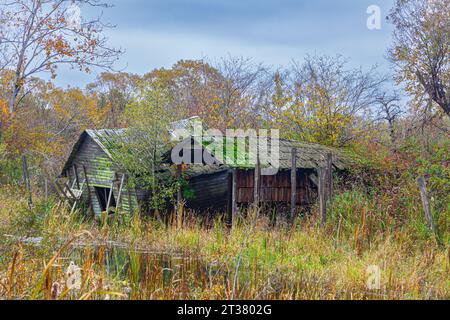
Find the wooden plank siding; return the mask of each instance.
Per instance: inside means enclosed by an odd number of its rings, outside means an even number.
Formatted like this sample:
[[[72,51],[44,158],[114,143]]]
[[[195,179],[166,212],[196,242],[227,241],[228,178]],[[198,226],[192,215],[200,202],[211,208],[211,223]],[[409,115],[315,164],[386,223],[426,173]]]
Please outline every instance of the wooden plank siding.
[[[83,166],[85,166],[90,186],[90,196],[92,203],[92,207],[96,215],[101,215],[101,207],[95,191],[94,187],[110,188],[114,175],[114,167],[113,162],[109,157],[90,136],[86,135],[80,143],[79,142],[78,148],[71,160],[71,165],[76,165],[78,170],[82,170]],[[129,213],[130,211],[128,200],[128,196],[122,198],[121,205],[123,212]],[[136,191],[132,189],[130,191],[132,205],[133,209],[137,209],[137,200]],[[64,173],[72,182],[75,178],[73,171],[67,168]],[[116,199],[119,191],[119,181],[115,181],[113,193]],[[83,194],[83,200],[88,201],[89,196],[87,193],[87,187]],[[128,186],[125,184],[122,191],[123,194],[128,195]],[[79,172],[80,182],[84,181],[84,175]],[[120,178],[122,173],[118,171],[116,175]]]
[[[225,209],[227,205],[228,181],[228,171],[224,171],[211,174],[205,174],[189,179],[187,188],[193,193],[192,199],[186,199],[187,207],[196,210],[204,210],[211,209],[216,210]]]
[[[283,170],[278,172],[278,174],[271,176],[260,176],[260,202],[281,202],[290,203],[291,199],[291,172],[288,170]],[[237,183],[238,187],[237,194],[237,203],[252,203],[254,200],[254,170],[237,170]],[[308,205],[312,203],[313,195],[313,185],[308,176],[314,171],[310,170],[297,170],[297,190],[296,199],[298,205]]]
[[[187,199],[187,207],[196,210],[221,210],[226,208],[228,197],[228,188],[229,170],[225,170],[220,172],[211,174],[203,174],[189,179],[188,184],[188,189],[192,192],[193,196],[191,199]],[[271,176],[261,176],[260,185],[260,202],[286,203],[290,203],[291,199],[291,172],[288,170],[281,170],[277,175]],[[236,170],[237,174],[237,202],[240,204],[246,204],[254,202],[254,170]],[[308,177],[314,170],[297,170],[297,193],[296,197],[298,205],[310,205],[313,200],[314,185]]]

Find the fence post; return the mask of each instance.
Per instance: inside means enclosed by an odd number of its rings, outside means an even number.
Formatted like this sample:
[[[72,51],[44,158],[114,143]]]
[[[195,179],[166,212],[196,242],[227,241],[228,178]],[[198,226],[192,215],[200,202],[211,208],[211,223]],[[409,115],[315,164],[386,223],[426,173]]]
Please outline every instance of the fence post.
[[[435,226],[432,215],[428,197],[425,178],[422,176],[418,178],[418,182],[421,195],[421,197],[424,213],[425,218],[429,227],[431,231],[435,234]]]
[[[237,169],[233,169],[232,174],[232,224],[234,224],[236,220],[237,210]]]
[[[182,198],[182,189],[180,185],[177,189],[177,227],[180,228],[181,228],[183,224],[183,220]],[[182,165],[177,165],[177,171],[176,175],[178,182],[180,182],[182,177]]]
[[[227,210],[226,223],[228,230],[230,230],[232,226],[233,221],[233,173],[229,171],[227,179]]]
[[[326,177],[326,169],[322,167],[318,167],[318,190],[319,208],[319,212],[321,219],[321,227],[324,227],[326,223],[326,216],[327,212],[326,203],[326,192],[325,187],[326,181],[325,183]]]
[[[333,157],[331,153],[327,153],[327,159],[326,166],[327,164],[326,181],[326,187],[327,185],[326,196],[327,206],[330,210],[332,209],[333,193],[333,162],[332,157]]]
[[[291,158],[292,156],[291,163],[291,219],[295,219],[295,217],[297,213],[297,149],[293,147]]]
[[[46,176],[44,174],[44,189],[45,203],[48,204],[48,180]]]
[[[254,207],[257,208],[259,207],[259,203],[260,199],[259,200],[260,182],[260,162],[259,155],[258,153],[257,158],[254,174]]]

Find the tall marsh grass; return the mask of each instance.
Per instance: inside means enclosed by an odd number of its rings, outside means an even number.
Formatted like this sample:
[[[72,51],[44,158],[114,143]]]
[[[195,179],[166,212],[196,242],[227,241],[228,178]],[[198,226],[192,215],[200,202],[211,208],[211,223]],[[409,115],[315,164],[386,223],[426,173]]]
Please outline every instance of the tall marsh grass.
[[[196,216],[187,214],[182,225],[174,219],[169,223],[137,216],[114,219],[112,223],[102,225],[95,221],[85,219],[81,213],[71,215],[64,204],[38,200],[32,209],[28,209],[26,200],[8,188],[2,188],[0,194],[0,299],[274,299],[450,299],[448,228],[449,212],[439,213],[439,230],[436,236],[427,231],[420,209],[420,203],[412,193],[410,197],[406,193],[394,200],[389,195],[369,196],[357,191],[346,191],[336,195],[329,213],[327,227],[320,229],[315,207],[309,215],[297,218],[291,225],[280,220],[274,227],[273,221],[262,214],[255,219],[254,213],[244,211],[230,232],[220,216],[207,225]],[[73,263],[81,270],[81,286],[76,289],[68,289],[68,267]],[[368,266],[379,266],[381,273],[380,289],[368,289]]]

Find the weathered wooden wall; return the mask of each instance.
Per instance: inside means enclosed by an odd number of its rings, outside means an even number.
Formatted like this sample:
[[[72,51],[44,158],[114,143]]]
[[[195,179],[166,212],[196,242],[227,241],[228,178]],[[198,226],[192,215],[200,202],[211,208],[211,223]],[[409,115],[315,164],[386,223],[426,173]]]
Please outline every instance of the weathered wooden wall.
[[[211,209],[218,210],[226,208],[227,203],[228,171],[224,171],[211,174],[206,174],[189,179],[188,187],[193,193],[193,199],[187,199],[187,207],[192,209],[199,210]]]
[[[229,195],[228,192],[228,180],[230,176],[228,171],[223,171],[218,173],[201,175],[190,179],[188,188],[193,192],[193,198],[187,200],[187,207],[192,209],[201,210],[209,209],[214,210],[221,210],[226,208]],[[284,170],[273,176],[261,176],[260,189],[259,193],[261,202],[286,203],[290,203],[291,199],[291,174],[289,170]],[[242,204],[252,203],[254,200],[254,170],[237,170],[237,203]],[[313,191],[315,187],[308,177],[314,171],[310,170],[299,170],[297,172],[297,192],[296,197],[298,205],[310,205],[313,200]]]
[[[291,199],[291,172],[288,170],[281,170],[277,175],[260,177],[260,186],[259,195],[261,202],[283,202],[290,203]],[[237,170],[237,203],[250,203],[254,201],[254,170]],[[298,205],[307,205],[312,203],[313,189],[313,185],[308,176],[313,172],[309,170],[299,170],[297,172],[297,192],[296,197]]]
[[[70,164],[76,166],[80,183],[85,180],[83,170],[83,166],[85,167],[89,182],[90,188],[90,198],[92,202],[92,207],[96,215],[101,215],[101,208],[95,192],[94,187],[112,188],[111,187],[114,175],[114,167],[112,161],[109,157],[90,136],[86,135],[77,147],[78,148]],[[127,185],[124,185],[122,192],[122,196],[121,207],[124,212],[130,212],[128,197],[128,192]],[[121,173],[117,171],[117,175],[113,190],[114,197],[117,199],[119,191],[119,186],[121,177]],[[135,190],[130,190],[131,204],[133,209],[137,209],[137,199]],[[68,167],[65,174],[72,182],[75,178],[72,167]],[[85,191],[82,198],[87,201],[89,195]]]

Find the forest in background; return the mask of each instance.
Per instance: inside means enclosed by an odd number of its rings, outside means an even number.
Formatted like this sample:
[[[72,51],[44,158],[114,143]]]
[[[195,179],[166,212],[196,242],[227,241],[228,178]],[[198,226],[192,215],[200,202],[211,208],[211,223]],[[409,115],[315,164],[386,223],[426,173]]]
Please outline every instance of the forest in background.
[[[340,148],[358,159],[352,169],[355,183],[369,194],[389,194],[394,211],[402,209],[401,192],[405,187],[409,192],[420,176],[426,178],[435,214],[449,211],[450,178],[449,167],[449,59],[448,0],[430,2],[417,0],[397,1],[387,20],[395,26],[392,45],[385,50],[392,65],[392,74],[380,74],[376,66],[352,68],[346,57],[309,55],[283,68],[274,69],[249,58],[227,56],[217,60],[181,60],[171,67],[152,70],[142,75],[113,71],[114,62],[122,53],[121,49],[110,48],[102,29],[110,27],[98,18],[75,25],[67,19],[68,1],[31,1],[19,0],[2,6],[0,44],[2,55],[0,74],[0,180],[2,184],[23,185],[22,156],[27,156],[35,189],[43,190],[44,176],[56,177],[81,133],[86,129],[115,128],[152,128],[162,121],[169,122],[198,115],[210,129],[280,129],[281,138],[310,142]],[[107,70],[84,88],[60,88],[38,76],[45,72],[56,78],[58,66],[65,64],[88,72],[99,67]],[[95,1],[96,6],[107,9],[108,3]],[[78,5],[87,5],[83,0]]]

